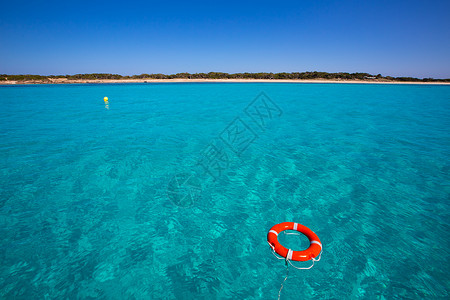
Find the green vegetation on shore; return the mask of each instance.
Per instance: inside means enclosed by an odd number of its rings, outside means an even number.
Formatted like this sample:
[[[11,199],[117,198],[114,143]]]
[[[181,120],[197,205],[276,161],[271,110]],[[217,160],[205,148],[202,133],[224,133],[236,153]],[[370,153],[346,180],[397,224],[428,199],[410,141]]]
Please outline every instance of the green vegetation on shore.
[[[189,73],[180,73],[168,75],[164,74],[145,74],[128,76],[124,76],[117,74],[97,73],[89,74],[63,75],[53,75],[49,76],[35,75],[14,75],[0,74],[0,81],[31,81],[50,82],[54,79],[60,78],[70,80],[102,80],[141,79],[205,79],[267,79],[271,80],[286,79],[293,80],[297,79],[302,80],[320,79],[329,80],[352,80],[375,81],[421,82],[450,82],[450,79],[444,79],[424,78],[422,79],[410,77],[396,77],[377,75],[372,75],[368,73],[349,73],[341,72],[337,73],[315,72],[269,73],[235,73],[231,74],[220,72],[198,73],[191,74]]]

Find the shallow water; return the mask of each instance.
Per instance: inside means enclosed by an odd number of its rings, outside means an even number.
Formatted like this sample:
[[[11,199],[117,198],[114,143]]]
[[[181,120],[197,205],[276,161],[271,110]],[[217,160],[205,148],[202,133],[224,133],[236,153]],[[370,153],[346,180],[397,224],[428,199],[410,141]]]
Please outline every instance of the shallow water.
[[[0,298],[31,299],[51,298],[142,299],[276,299],[286,271],[283,261],[275,260],[266,241],[267,232],[275,223],[295,221],[311,228],[320,238],[324,247],[322,258],[310,271],[291,270],[282,292],[282,299],[399,299],[448,298],[450,291],[449,263],[450,251],[450,87],[429,85],[304,84],[278,83],[231,84],[230,83],[0,86]],[[290,247],[306,248],[308,243],[302,237],[280,237]],[[103,101],[103,96],[109,97],[108,108]]]

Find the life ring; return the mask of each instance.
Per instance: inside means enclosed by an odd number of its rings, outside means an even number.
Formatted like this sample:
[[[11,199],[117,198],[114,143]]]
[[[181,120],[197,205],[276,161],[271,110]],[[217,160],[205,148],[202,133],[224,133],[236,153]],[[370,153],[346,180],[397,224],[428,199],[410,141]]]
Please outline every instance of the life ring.
[[[297,223],[291,222],[283,222],[272,227],[269,231],[267,236],[267,240],[272,249],[278,254],[288,260],[297,261],[307,261],[312,259],[314,260],[321,253],[322,249],[322,245],[317,235],[310,229],[303,225]],[[285,247],[279,243],[278,238],[279,233],[286,230],[294,230],[304,234],[308,238],[310,242],[310,246],[306,250],[300,251],[294,251]]]

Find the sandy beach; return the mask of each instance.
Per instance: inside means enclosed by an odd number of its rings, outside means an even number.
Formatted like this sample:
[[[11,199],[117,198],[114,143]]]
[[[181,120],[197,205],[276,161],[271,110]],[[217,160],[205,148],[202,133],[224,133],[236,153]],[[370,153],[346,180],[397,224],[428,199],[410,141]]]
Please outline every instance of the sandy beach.
[[[209,82],[232,83],[335,83],[358,84],[397,84],[442,85],[449,85],[450,82],[426,82],[404,81],[373,80],[327,80],[323,79],[311,80],[304,80],[300,79],[294,80],[277,79],[273,80],[267,79],[111,79],[89,80],[85,80],[79,79],[75,80],[71,80],[64,78],[50,78],[47,80],[11,81],[4,81],[0,82],[0,85],[29,84],[89,84],[134,83],[172,83],[189,82],[204,83]]]

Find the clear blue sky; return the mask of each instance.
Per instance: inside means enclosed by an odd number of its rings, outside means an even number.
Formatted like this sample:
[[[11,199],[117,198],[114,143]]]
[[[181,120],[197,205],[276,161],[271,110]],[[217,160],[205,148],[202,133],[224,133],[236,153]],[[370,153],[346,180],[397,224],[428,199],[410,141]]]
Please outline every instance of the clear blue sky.
[[[13,74],[37,74],[116,73],[124,75],[147,73],[207,72],[218,71],[233,73],[238,72],[292,72],[296,71],[357,72],[399,76],[450,78],[450,1],[396,1],[346,1],[297,0],[293,1],[115,1],[60,1],[2,1],[0,15],[0,73]]]

